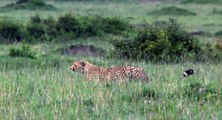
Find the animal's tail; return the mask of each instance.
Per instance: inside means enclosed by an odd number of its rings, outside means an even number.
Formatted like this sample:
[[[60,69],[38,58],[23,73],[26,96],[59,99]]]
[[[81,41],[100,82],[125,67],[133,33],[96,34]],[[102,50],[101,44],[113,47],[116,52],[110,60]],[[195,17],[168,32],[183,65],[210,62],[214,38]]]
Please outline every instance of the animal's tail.
[[[150,82],[150,77],[149,79],[148,75],[145,74],[143,78],[141,79],[146,82]]]

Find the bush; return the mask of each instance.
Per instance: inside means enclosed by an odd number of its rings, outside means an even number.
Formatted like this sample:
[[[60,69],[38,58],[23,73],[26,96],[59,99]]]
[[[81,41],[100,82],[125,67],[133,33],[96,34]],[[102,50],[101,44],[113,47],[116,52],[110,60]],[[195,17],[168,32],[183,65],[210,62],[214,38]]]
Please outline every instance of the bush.
[[[27,30],[30,34],[30,36],[32,36],[37,39],[37,38],[41,37],[39,38],[46,38],[46,36],[48,36],[52,38],[56,38],[54,37],[58,36],[59,32],[56,27],[57,23],[57,22],[54,18],[50,17],[45,19],[42,19],[37,13],[35,16],[31,17],[31,19],[29,25],[27,26]]]
[[[6,10],[11,9],[17,10],[20,9],[37,10],[35,9],[48,10],[55,10],[56,8],[54,6],[46,4],[43,0],[20,0],[15,3],[12,3],[5,6],[0,9]]]
[[[221,62],[222,58],[222,41],[220,40],[215,41],[217,42],[203,44],[201,47],[201,49],[199,53],[196,55],[199,56],[195,58],[197,59],[195,60],[204,62],[206,61]]]
[[[162,8],[159,10],[154,11],[147,13],[150,15],[176,15],[174,16],[178,15],[187,16],[192,16],[196,15],[196,13],[189,11],[185,9],[179,8],[175,6],[173,6],[169,7]]]
[[[222,29],[221,31],[217,31],[215,34],[215,36],[222,36]]]
[[[175,61],[180,58],[182,58],[186,56],[190,56],[196,54],[200,50],[200,46],[198,41],[189,33],[185,30],[183,26],[177,23],[175,19],[171,19],[168,21],[159,21],[152,23],[154,24],[147,25],[148,27],[140,31],[136,38],[132,40],[123,40],[115,41],[113,42],[114,48],[114,52],[115,56],[120,57],[132,59],[157,60],[158,61],[164,60],[165,61]]]
[[[97,1],[102,2],[108,2],[106,1],[111,2],[130,2],[134,3],[140,1],[138,0],[54,0],[57,1],[84,1],[91,2],[95,1],[94,2],[96,1],[99,2]]]
[[[129,24],[127,22],[115,17],[113,18],[108,18],[110,17],[104,18],[103,18],[99,16],[86,16],[84,17],[80,17],[79,19],[81,22],[81,28],[80,35],[83,36],[95,36],[102,35],[104,33],[117,34],[121,34],[129,29]]]
[[[43,19],[38,15],[31,17],[31,20],[27,28],[27,29],[30,34],[30,36],[34,36],[35,38],[39,37],[41,38],[44,34],[51,38],[54,38],[64,36],[69,38],[76,37],[84,37],[95,36],[99,36],[105,33],[117,34],[121,34],[125,31],[127,31],[129,27],[128,23],[122,20],[115,18],[104,18],[97,16],[78,16],[67,14],[66,15],[59,17],[57,21],[51,17],[47,18],[48,19]]]
[[[220,14],[218,15],[222,14],[222,10],[218,9],[213,9],[212,13],[215,14]]]
[[[37,6],[45,6],[46,5],[44,1],[45,0],[29,0],[30,2],[31,3]]]
[[[38,14],[36,15],[31,17],[29,23],[24,28],[23,26],[19,24],[10,23],[3,21],[5,22],[0,23],[0,35],[3,39],[7,41],[9,39],[17,39],[17,41],[21,41],[22,37],[23,38],[30,41],[45,41],[58,40],[62,40],[59,38],[63,38],[63,40],[69,40],[74,38],[72,37],[85,37],[96,36],[100,36],[104,34],[124,34],[124,32],[129,30],[129,24],[126,22],[120,19],[116,18],[105,18],[97,16],[76,16],[68,14],[62,16],[57,19],[55,19],[51,17],[45,19],[41,18]]]
[[[1,42],[9,42],[20,41],[25,37],[25,33],[23,29],[23,26],[21,24],[15,23],[8,21],[4,21],[0,22],[0,36],[2,40]]]
[[[24,57],[29,58],[36,59],[35,54],[31,49],[31,47],[30,46],[26,44],[22,44],[20,47],[16,48],[11,48],[9,51],[9,55],[13,57]]]
[[[36,15],[30,17],[30,23],[34,24],[37,23],[39,24],[42,23],[42,18],[38,15],[40,14],[36,14]]]
[[[31,3],[39,5],[44,5],[45,4],[43,0],[19,0],[15,3],[20,4],[27,3]]]
[[[27,31],[31,37],[36,38],[34,39],[39,39],[45,36],[46,32],[45,30],[45,26],[43,24],[39,24],[35,23],[37,24],[31,24],[27,26]]]
[[[119,19],[120,18],[113,17],[115,18],[108,18],[102,19],[101,24],[102,22],[102,27],[104,31],[104,32],[108,33],[119,34],[123,32],[124,31],[128,30],[129,26],[127,22]]]
[[[72,33],[76,33],[74,34],[78,35],[81,29],[81,26],[77,18],[74,16],[67,14],[67,15],[59,17],[57,24],[57,30],[61,31],[59,32]]]
[[[197,3],[201,4],[214,3],[222,3],[222,0],[182,0],[182,3]]]

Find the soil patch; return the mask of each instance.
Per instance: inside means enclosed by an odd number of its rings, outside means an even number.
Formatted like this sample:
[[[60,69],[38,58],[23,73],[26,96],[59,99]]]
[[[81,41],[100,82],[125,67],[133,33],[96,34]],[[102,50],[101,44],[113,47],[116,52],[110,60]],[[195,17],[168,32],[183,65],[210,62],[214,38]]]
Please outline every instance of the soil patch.
[[[72,55],[79,55],[94,56],[103,56],[105,55],[105,51],[103,49],[94,47],[93,45],[83,45],[80,44],[76,45],[72,45],[67,48],[58,50],[63,53],[61,54]]]

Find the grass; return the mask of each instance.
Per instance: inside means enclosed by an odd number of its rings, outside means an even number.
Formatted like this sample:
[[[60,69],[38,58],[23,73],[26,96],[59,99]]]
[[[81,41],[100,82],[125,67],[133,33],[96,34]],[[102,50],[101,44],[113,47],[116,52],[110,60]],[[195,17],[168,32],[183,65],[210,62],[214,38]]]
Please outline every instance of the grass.
[[[168,64],[159,64],[147,63],[140,61],[127,61],[110,58],[83,56],[72,56],[62,55],[57,52],[58,49],[66,47],[70,45],[77,44],[93,45],[108,51],[113,48],[109,42],[119,36],[107,35],[100,37],[82,38],[74,39],[66,43],[47,43],[31,44],[32,49],[37,53],[37,59],[32,59],[19,57],[15,58],[8,56],[9,49],[18,44],[1,44],[0,47],[0,107],[0,119],[142,119],[215,119],[222,119],[221,86],[221,64],[207,63],[190,63]],[[0,20],[7,19],[17,21],[23,24],[27,23],[30,17],[37,13],[44,17],[52,16],[57,17],[66,13],[72,13],[82,15],[95,14],[103,16],[113,16],[123,18],[136,25],[144,22],[151,22],[155,20],[167,19],[171,16],[159,16],[155,17],[147,15],[147,13],[168,6],[172,6],[172,3],[168,4],[146,3],[139,4],[117,3],[72,2],[48,2],[57,7],[59,11],[30,11],[24,10],[0,12]],[[88,60],[100,66],[106,67],[122,65],[133,65],[143,67],[147,73],[151,76],[152,81],[148,84],[141,85],[140,82],[125,82],[121,83],[115,82],[101,83],[91,82],[87,82],[82,75],[69,71],[69,67],[73,60],[80,59]],[[213,34],[220,29],[222,16],[218,14],[212,14],[212,9],[219,9],[220,5],[204,4],[181,4],[176,6],[195,12],[198,16],[180,16],[174,17],[180,22],[186,26],[191,31],[205,31]],[[215,91],[197,100],[196,97],[187,97],[185,93],[190,93],[188,85],[200,83],[202,87],[206,87]],[[194,75],[184,80],[180,80],[183,69],[193,68],[198,72]],[[212,42],[215,38],[214,36],[202,37],[198,38],[204,42]],[[191,91],[195,95],[199,95],[198,91]],[[2,1],[3,5],[9,3],[8,1]]]
[[[0,103],[2,108],[0,113],[3,119],[17,118],[24,119],[79,119],[85,119],[89,118],[94,119],[131,119],[129,118],[138,119],[163,119],[165,118],[172,119],[179,115],[181,119],[195,118],[198,119],[206,118],[211,119],[212,115],[221,118],[219,114],[221,108],[214,105],[221,106],[220,99],[215,103],[210,101],[197,101],[194,99],[186,97],[182,95],[184,89],[180,89],[188,84],[196,81],[200,82],[204,85],[208,85],[209,83],[217,84],[220,74],[220,65],[214,65],[208,66],[203,64],[195,65],[191,63],[174,65],[160,65],[146,64],[138,62],[131,64],[138,65],[143,65],[145,69],[152,77],[152,82],[143,86],[140,86],[139,82],[131,83],[106,83],[86,82],[81,75],[70,72],[67,68],[70,66],[70,62],[63,62],[60,67],[48,66],[47,68],[43,69],[37,65],[18,68],[13,68],[16,66],[1,64],[0,75],[1,79],[0,86],[1,86]],[[179,79],[181,71],[188,66],[194,66],[199,72],[197,75],[189,78],[184,82]],[[137,96],[142,93],[143,89],[150,89],[154,91],[157,96],[145,99],[143,96]],[[110,66],[111,61],[106,61],[106,63],[102,60],[97,60],[94,58],[90,59],[100,63],[104,66]],[[117,62],[115,65],[121,64],[121,62]],[[130,98],[133,95],[137,95],[136,97]],[[199,104],[201,103],[203,102],[203,106]],[[198,115],[203,114],[203,117]],[[163,73],[158,75],[157,73]],[[175,93],[179,93],[176,96]]]

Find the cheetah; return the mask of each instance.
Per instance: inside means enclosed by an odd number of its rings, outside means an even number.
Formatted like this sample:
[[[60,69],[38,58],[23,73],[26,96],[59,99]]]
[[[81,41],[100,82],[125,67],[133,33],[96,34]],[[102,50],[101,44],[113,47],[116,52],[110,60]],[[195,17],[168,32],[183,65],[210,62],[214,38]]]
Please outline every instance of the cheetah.
[[[87,61],[78,60],[77,62],[76,60],[70,68],[71,71],[77,72],[85,75],[87,81],[95,80],[99,81],[110,80],[114,81],[131,80],[140,79],[144,81],[149,81],[149,79],[147,75],[145,74],[144,69],[140,67],[128,66],[121,66],[109,68],[105,68],[97,66]]]

